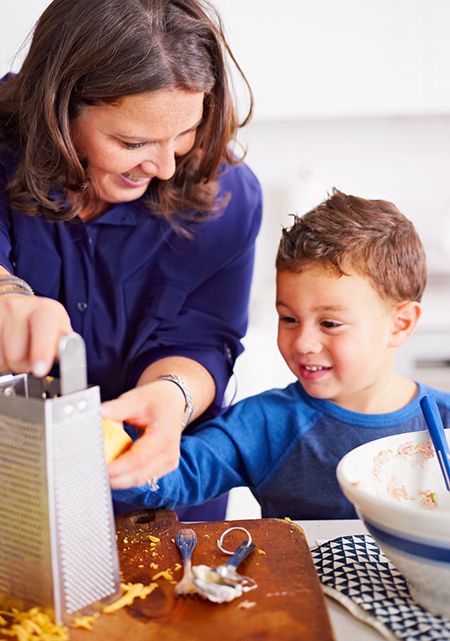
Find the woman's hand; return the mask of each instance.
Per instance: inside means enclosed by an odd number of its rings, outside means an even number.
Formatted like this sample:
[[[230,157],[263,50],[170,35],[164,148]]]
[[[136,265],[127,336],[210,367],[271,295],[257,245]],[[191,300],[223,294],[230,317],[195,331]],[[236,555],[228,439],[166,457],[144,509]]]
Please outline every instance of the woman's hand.
[[[72,331],[69,317],[64,307],[58,302],[54,300],[37,296],[26,296],[14,293],[9,293],[0,296],[0,372],[10,372],[19,373],[32,371],[38,377],[44,376],[49,372],[58,353],[59,340],[64,335]]]
[[[122,489],[146,484],[152,477],[158,478],[176,469],[179,463],[181,434],[185,410],[184,396],[174,384],[166,381],[157,380],[139,386],[125,393],[116,399],[102,404],[102,415],[117,421],[125,421],[142,431],[142,434],[125,453],[109,465],[110,482],[113,489]]]

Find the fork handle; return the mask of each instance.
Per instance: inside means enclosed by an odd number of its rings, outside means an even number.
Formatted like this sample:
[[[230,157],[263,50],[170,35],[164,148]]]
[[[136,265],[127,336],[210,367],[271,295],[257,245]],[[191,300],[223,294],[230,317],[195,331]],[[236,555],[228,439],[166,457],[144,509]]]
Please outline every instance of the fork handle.
[[[245,541],[236,549],[232,556],[224,565],[228,566],[232,566],[237,568],[240,563],[252,553],[256,546],[252,542],[249,546]]]
[[[194,530],[189,528],[183,528],[178,531],[176,535],[176,544],[182,556],[184,562],[190,561],[193,551],[197,543],[197,536]]]

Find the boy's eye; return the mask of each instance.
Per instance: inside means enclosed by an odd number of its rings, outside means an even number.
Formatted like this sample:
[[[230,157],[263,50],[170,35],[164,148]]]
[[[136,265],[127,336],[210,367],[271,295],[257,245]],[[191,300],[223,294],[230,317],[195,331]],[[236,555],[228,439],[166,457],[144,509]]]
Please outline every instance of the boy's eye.
[[[144,143],[131,143],[123,141],[121,141],[121,143],[126,149],[133,150],[142,148],[144,145]]]
[[[327,329],[334,329],[342,327],[342,323],[334,321],[328,321],[326,320],[321,322],[321,326]]]
[[[296,323],[297,322],[295,318],[294,317],[286,316],[280,316],[279,318],[279,322],[285,323],[288,324]]]

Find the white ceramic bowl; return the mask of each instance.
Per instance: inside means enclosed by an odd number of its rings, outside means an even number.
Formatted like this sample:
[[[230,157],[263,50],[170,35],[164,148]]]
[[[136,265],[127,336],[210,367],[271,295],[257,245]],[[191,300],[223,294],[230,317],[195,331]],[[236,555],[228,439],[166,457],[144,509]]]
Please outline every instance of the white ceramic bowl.
[[[413,432],[382,438],[365,444],[356,448],[343,457],[337,468],[338,481],[345,495],[354,505],[360,517],[381,549],[408,581],[412,597],[431,612],[450,617],[450,493],[446,489],[435,453],[427,432]],[[446,438],[450,443],[450,430],[446,430]]]

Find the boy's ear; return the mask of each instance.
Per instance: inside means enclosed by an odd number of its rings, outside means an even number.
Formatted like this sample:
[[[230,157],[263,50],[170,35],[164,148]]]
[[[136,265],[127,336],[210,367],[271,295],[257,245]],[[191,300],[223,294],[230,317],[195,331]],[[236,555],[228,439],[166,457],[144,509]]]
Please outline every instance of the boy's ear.
[[[392,347],[399,347],[405,343],[412,334],[421,315],[422,311],[421,305],[416,301],[407,301],[397,305],[393,311],[391,335],[389,345]]]

